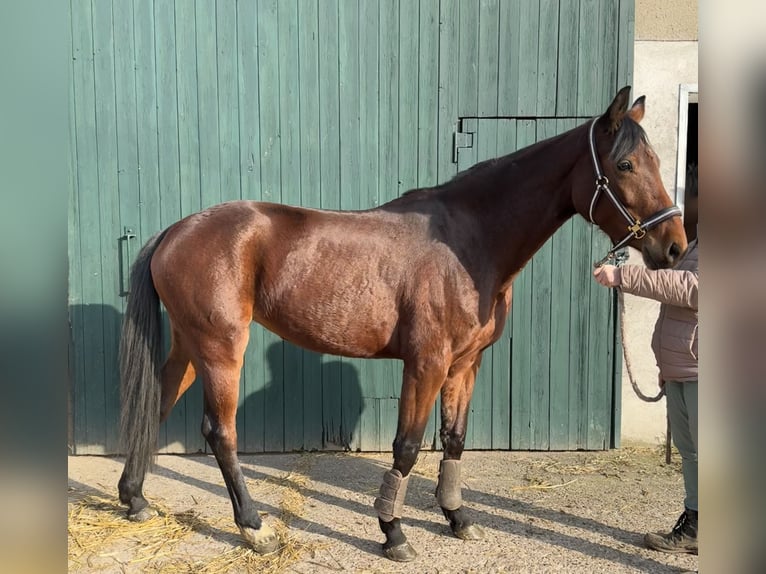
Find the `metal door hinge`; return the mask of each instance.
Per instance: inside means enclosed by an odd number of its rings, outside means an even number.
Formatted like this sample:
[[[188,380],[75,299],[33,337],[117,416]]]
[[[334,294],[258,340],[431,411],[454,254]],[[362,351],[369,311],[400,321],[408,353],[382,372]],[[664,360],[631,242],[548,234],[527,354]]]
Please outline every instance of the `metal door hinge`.
[[[453,154],[452,163],[458,163],[458,155],[460,149],[471,148],[473,147],[474,134],[476,131],[476,123],[475,119],[464,119],[459,120],[457,128],[453,135]]]
[[[123,235],[118,238],[121,246],[120,253],[119,267],[120,277],[120,296],[127,296],[130,290],[129,279],[129,275],[133,257],[131,250],[131,240],[136,239],[135,226],[125,226]]]

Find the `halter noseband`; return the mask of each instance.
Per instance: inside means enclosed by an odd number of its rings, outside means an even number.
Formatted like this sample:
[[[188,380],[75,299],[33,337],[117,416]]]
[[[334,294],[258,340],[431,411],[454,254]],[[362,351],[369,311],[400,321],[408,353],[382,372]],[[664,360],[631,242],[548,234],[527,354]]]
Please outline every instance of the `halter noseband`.
[[[589,214],[590,222],[595,224],[593,217],[594,208],[602,192],[606,195],[628,223],[627,228],[629,233],[608,252],[595,266],[599,267],[615,257],[615,253],[633,239],[640,239],[644,237],[647,231],[664,221],[682,214],[680,208],[675,205],[660,210],[643,221],[632,216],[622,203],[613,193],[608,184],[608,179],[601,170],[596,151],[594,133],[594,127],[599,117],[595,117],[589,127],[589,144],[591,156],[596,176],[596,189],[590,203]]]

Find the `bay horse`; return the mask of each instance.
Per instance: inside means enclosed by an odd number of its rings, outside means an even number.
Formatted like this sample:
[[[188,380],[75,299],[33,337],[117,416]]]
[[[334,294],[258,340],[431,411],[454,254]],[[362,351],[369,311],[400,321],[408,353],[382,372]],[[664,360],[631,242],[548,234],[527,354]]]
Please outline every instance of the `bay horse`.
[[[455,536],[476,540],[484,534],[462,505],[460,468],[471,395],[483,352],[500,337],[509,311],[513,279],[541,246],[564,222],[578,213],[600,227],[618,246],[629,245],[641,250],[650,268],[671,267],[688,245],[679,216],[661,181],[658,158],[639,123],[645,112],[644,96],[629,104],[630,86],[621,89],[603,115],[564,133],[502,157],[480,163],[437,187],[413,190],[378,208],[354,212],[329,211],[250,201],[229,201],[186,217],[153,237],[143,246],[131,270],[130,290],[120,343],[121,397],[121,432],[127,457],[118,488],[131,520],[144,520],[154,515],[142,493],[144,479],[156,451],[159,425],[198,375],[205,391],[201,430],[220,467],[233,507],[234,519],[244,537],[258,553],[271,553],[280,547],[274,529],[262,521],[246,486],[238,459],[235,422],[240,374],[252,320],[288,341],[316,352],[360,358],[398,358],[404,363],[392,468],[386,472],[374,505],[385,540],[383,554],[395,561],[410,561],[416,554],[400,527],[410,470],[416,461],[429,414],[441,392],[441,442],[444,447],[435,496]],[[160,301],[167,310],[171,333],[170,353],[162,359]]]

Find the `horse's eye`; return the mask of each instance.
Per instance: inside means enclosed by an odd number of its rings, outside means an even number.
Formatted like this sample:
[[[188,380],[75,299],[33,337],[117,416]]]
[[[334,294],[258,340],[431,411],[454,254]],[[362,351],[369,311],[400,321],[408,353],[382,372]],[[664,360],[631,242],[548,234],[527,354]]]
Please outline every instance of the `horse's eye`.
[[[632,171],[632,167],[633,167],[630,161],[626,160],[621,160],[617,165],[618,169],[621,171]]]

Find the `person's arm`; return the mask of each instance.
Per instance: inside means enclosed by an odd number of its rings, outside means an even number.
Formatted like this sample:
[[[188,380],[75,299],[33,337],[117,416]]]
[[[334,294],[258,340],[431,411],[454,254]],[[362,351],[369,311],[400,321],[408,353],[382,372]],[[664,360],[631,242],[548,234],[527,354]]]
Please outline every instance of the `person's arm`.
[[[694,309],[698,309],[698,273],[693,271],[668,269],[652,270],[640,266],[628,265],[619,268],[611,265],[606,265],[594,270],[594,278],[602,285],[609,287],[620,287],[623,291],[631,294],[656,300],[662,303]]]

